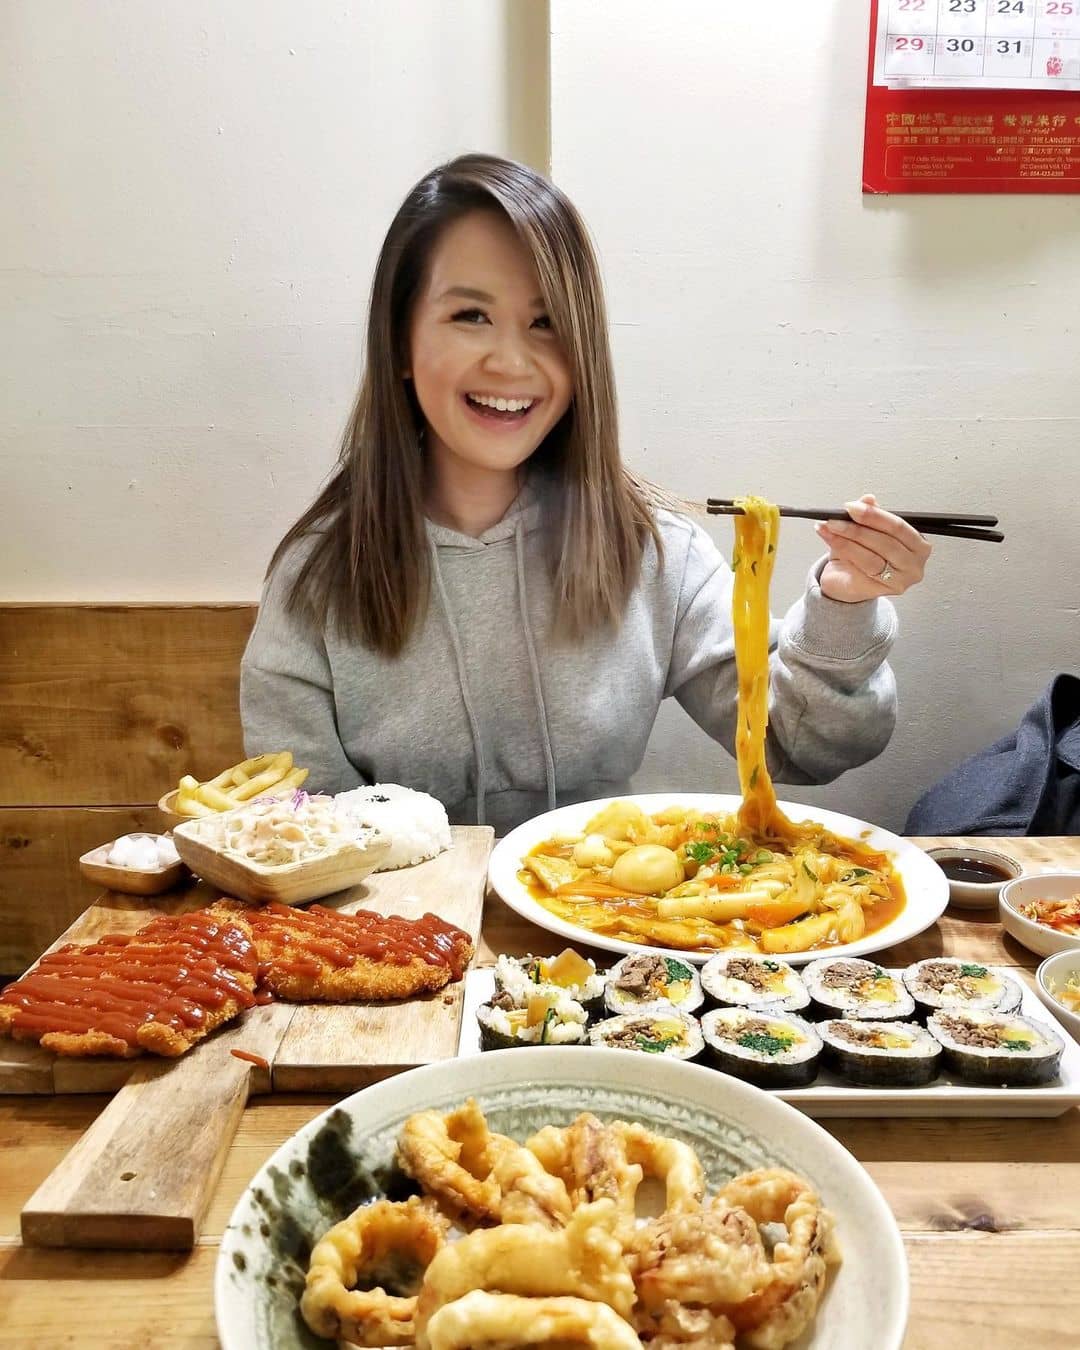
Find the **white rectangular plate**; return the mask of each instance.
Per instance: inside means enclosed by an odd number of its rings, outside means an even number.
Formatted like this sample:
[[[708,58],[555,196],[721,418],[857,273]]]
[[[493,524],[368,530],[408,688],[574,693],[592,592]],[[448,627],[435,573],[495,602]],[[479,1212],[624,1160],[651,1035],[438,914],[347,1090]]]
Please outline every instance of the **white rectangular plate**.
[[[1019,1014],[1050,1026],[1066,1043],[1058,1078],[1047,1085],[1027,1088],[983,1087],[967,1084],[945,1071],[933,1084],[919,1088],[868,1088],[849,1085],[824,1068],[812,1085],[802,1088],[770,1091],[813,1117],[1054,1117],[1080,1103],[1080,1047],[1065,1027],[1048,1011],[1014,970],[1001,969],[1023,985],[1024,995]],[[467,972],[459,1053],[460,1057],[481,1053],[476,1011],[494,993],[494,971],[491,967]],[[900,968],[891,968],[890,973],[899,975]]]

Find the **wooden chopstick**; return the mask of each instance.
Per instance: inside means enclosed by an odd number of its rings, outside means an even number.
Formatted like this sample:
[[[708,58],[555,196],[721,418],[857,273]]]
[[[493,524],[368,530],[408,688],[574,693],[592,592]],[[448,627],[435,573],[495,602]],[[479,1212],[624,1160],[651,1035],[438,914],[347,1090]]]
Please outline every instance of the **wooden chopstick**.
[[[921,533],[940,536],[979,539],[989,542],[1003,542],[1003,532],[986,527],[998,524],[998,516],[916,511],[895,511],[891,514],[898,515]],[[835,508],[794,508],[781,506],[778,511],[782,517],[822,520],[848,520],[853,519],[846,510]],[[733,499],[707,498],[707,514],[740,514],[742,509],[736,506]]]

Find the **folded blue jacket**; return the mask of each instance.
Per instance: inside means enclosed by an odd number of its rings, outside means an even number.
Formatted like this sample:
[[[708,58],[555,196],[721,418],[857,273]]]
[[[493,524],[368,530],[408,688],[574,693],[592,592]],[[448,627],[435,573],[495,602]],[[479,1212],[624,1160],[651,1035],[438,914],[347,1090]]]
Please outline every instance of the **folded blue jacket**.
[[[1080,677],[1060,673],[1025,715],[1018,729],[960,764],[918,799],[908,817],[903,831],[909,835],[1080,835]]]

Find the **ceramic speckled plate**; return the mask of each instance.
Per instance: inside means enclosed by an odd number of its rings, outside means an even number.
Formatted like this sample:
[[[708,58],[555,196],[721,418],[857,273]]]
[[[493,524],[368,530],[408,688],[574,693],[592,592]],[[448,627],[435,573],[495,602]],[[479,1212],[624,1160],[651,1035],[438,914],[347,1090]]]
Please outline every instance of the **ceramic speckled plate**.
[[[494,1129],[523,1140],[546,1122],[564,1126],[585,1109],[604,1119],[631,1119],[689,1142],[700,1154],[711,1189],[743,1170],[781,1164],[809,1177],[834,1215],[845,1260],[831,1280],[813,1328],[792,1347],[801,1350],[900,1350],[908,1314],[908,1270],[898,1226],[879,1192],[857,1160],[820,1127],[784,1102],[726,1076],[694,1066],[612,1050],[526,1048],[443,1062],[407,1072],[360,1091],[316,1118],[285,1143],[253,1179],[233,1212],[220,1249],[215,1278],[215,1313],[222,1350],[312,1350],[329,1345],[306,1330],[297,1309],[310,1247],[327,1228],[360,1202],[380,1194],[399,1195],[392,1160],[400,1126],[410,1113],[427,1107],[448,1110],[474,1095]]]
[[[740,795],[668,792],[601,799],[560,808],[523,823],[502,839],[491,854],[489,884],[512,909],[533,923],[572,941],[620,953],[651,951],[703,964],[715,950],[677,950],[635,943],[597,933],[559,918],[536,901],[518,878],[523,858],[539,843],[554,836],[578,834],[595,813],[616,800],[634,802],[648,815],[675,806],[722,814],[736,813],[742,801]],[[866,843],[870,848],[888,852],[905,888],[906,902],[899,914],[884,927],[852,943],[821,950],[785,954],[784,959],[795,966],[828,954],[862,956],[910,939],[932,925],[944,911],[949,901],[949,884],[940,867],[917,846],[881,828],[852,817],[795,803],[779,802],[780,808],[795,822],[814,820],[838,835]]]

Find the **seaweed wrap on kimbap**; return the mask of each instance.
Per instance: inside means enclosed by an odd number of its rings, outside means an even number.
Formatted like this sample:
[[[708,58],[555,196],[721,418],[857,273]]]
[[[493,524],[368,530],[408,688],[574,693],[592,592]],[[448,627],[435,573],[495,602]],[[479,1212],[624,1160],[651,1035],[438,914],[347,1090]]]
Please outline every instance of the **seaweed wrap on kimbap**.
[[[930,1083],[939,1073],[942,1047],[925,1029],[915,1023],[842,1019],[833,1019],[820,1024],[818,1028],[823,1044],[822,1060],[826,1066],[855,1085],[881,1087],[918,1087]]]
[[[803,978],[815,1009],[820,1016],[875,1021],[891,1021],[911,1018],[916,1010],[914,1000],[900,979],[872,962],[850,957],[817,959],[804,967]]]
[[[1020,984],[1009,976],[977,963],[952,958],[936,957],[913,963],[902,972],[903,983],[913,997],[920,1014],[927,1015],[940,1010],[1016,1012],[1022,1003],[1022,990]]]
[[[706,995],[714,1002],[722,1006],[768,1007],[770,1011],[799,1012],[809,1005],[809,997],[802,979],[792,966],[778,958],[740,951],[716,954],[706,962],[701,972],[701,982]]]
[[[565,991],[549,986],[526,994],[522,1003],[518,1004],[508,990],[496,990],[491,1002],[478,1007],[477,1012],[482,1050],[543,1045],[585,1045],[587,1016],[582,1006]]]
[[[530,994],[551,989],[560,990],[582,1005],[589,1018],[602,1015],[606,976],[597,972],[595,963],[569,947],[555,957],[526,956],[521,958],[499,955],[495,971],[496,990],[507,990],[519,1008]]]
[[[700,1026],[696,1017],[661,1004],[648,1009],[609,1018],[593,1026],[589,1034],[589,1041],[592,1045],[658,1055],[683,1060],[693,1060],[703,1051],[703,1041]]]
[[[1029,1086],[1049,1082],[1057,1076],[1064,1045],[1062,1038],[1044,1023],[1016,1015],[990,1011],[968,1011],[943,1010],[929,1017],[926,1029],[942,1044],[946,1066],[966,1081],[982,1085]]]
[[[703,999],[700,977],[692,965],[682,960],[653,953],[634,953],[623,958],[609,971],[605,991],[605,1005],[612,1014],[631,1012],[660,1003],[666,1003],[692,1014],[701,1006]]]
[[[817,1075],[822,1042],[815,1028],[797,1015],[764,1008],[727,1007],[706,1012],[700,1020],[708,1059],[719,1069],[763,1088],[793,1088],[809,1084]]]

